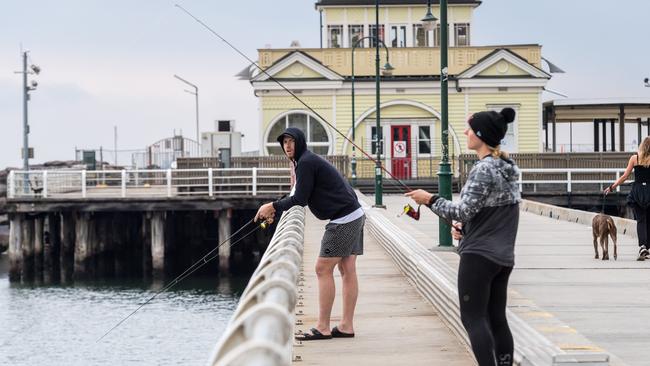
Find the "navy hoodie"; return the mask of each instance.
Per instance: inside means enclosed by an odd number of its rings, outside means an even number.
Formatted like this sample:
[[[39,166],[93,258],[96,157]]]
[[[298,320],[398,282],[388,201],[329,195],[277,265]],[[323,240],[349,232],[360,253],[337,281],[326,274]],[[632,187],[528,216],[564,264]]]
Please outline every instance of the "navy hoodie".
[[[345,216],[360,208],[355,192],[348,182],[333,165],[318,155],[308,150],[304,134],[300,129],[289,127],[277,139],[284,151],[283,140],[285,134],[295,139],[295,150],[293,163],[295,164],[296,184],[295,194],[273,202],[273,207],[280,213],[296,205],[303,206],[308,205],[313,214],[320,220],[334,220]]]

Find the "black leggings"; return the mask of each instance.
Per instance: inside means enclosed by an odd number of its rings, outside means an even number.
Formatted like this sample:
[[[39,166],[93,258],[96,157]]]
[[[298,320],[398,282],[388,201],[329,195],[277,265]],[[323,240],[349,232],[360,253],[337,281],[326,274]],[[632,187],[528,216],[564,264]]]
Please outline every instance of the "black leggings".
[[[513,362],[513,339],[506,318],[507,286],[512,267],[505,267],[497,264],[480,255],[468,254],[462,254],[458,274],[458,288],[461,317],[462,322],[469,336],[473,352],[480,366],[511,366]]]
[[[648,227],[650,223],[648,219],[650,208],[645,208],[634,203],[629,205],[633,208],[635,219],[637,223],[637,230],[638,242],[639,246],[644,246],[648,247],[648,235],[649,229]]]

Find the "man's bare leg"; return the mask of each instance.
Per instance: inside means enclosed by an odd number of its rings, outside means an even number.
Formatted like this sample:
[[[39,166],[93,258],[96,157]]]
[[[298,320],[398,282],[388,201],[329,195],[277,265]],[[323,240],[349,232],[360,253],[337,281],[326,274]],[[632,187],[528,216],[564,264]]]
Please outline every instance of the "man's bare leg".
[[[338,265],[342,278],[342,288],[343,316],[341,322],[337,327],[339,331],[350,334],[354,333],[353,319],[358,296],[358,280],[356,270],[356,255],[350,255],[352,256],[342,258]]]
[[[330,321],[333,304],[335,297],[335,283],[333,273],[336,264],[341,261],[341,257],[319,257],[317,260],[315,269],[318,280],[319,292],[319,319],[316,328],[319,331],[324,335],[331,335]]]

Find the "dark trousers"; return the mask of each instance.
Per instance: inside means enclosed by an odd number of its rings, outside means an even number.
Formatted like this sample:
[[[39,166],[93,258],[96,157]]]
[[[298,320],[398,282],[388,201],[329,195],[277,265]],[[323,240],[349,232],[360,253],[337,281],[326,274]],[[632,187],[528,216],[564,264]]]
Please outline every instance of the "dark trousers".
[[[633,208],[635,220],[637,221],[637,233],[639,246],[644,246],[648,249],[648,233],[650,229],[649,225],[650,223],[648,219],[650,215],[650,208],[645,208],[633,203],[629,205]]]
[[[508,281],[512,268],[499,265],[480,255],[468,254],[461,254],[458,276],[458,288],[461,318],[463,324],[468,334],[472,349],[479,366],[511,366],[513,362],[513,340],[506,317],[507,289]]]

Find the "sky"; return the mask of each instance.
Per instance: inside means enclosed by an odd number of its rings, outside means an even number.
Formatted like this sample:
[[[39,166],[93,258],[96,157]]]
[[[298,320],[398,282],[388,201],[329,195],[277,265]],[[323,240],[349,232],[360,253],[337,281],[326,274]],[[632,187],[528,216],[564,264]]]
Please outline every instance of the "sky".
[[[216,119],[235,119],[237,129],[244,134],[243,151],[258,150],[258,104],[249,83],[233,76],[246,67],[246,61],[174,6],[175,1],[163,0],[43,0],[21,1],[0,0],[0,169],[6,166],[21,166],[20,151],[22,144],[22,75],[14,73],[22,68],[21,49],[29,50],[30,61],[43,70],[35,79],[39,84],[29,102],[30,145],[36,149],[33,163],[73,159],[75,148],[114,149],[114,125],[118,130],[118,150],[141,149],[154,142],[180,132],[189,137],[195,137],[194,97],[184,91],[186,86],[172,76],[176,74],[199,86],[200,131],[213,130]],[[605,1],[601,0],[485,0],[475,13],[472,28],[472,45],[541,44],[543,56],[564,69],[567,74],[556,74],[547,87],[574,98],[650,97],[650,89],[643,86],[643,78],[650,76],[650,29],[647,25],[650,0]],[[238,1],[176,0],[255,60],[258,47],[287,47],[295,39],[304,47],[319,47],[319,21],[313,0]],[[545,92],[544,99],[561,98]],[[119,163],[127,163],[121,153]]]

